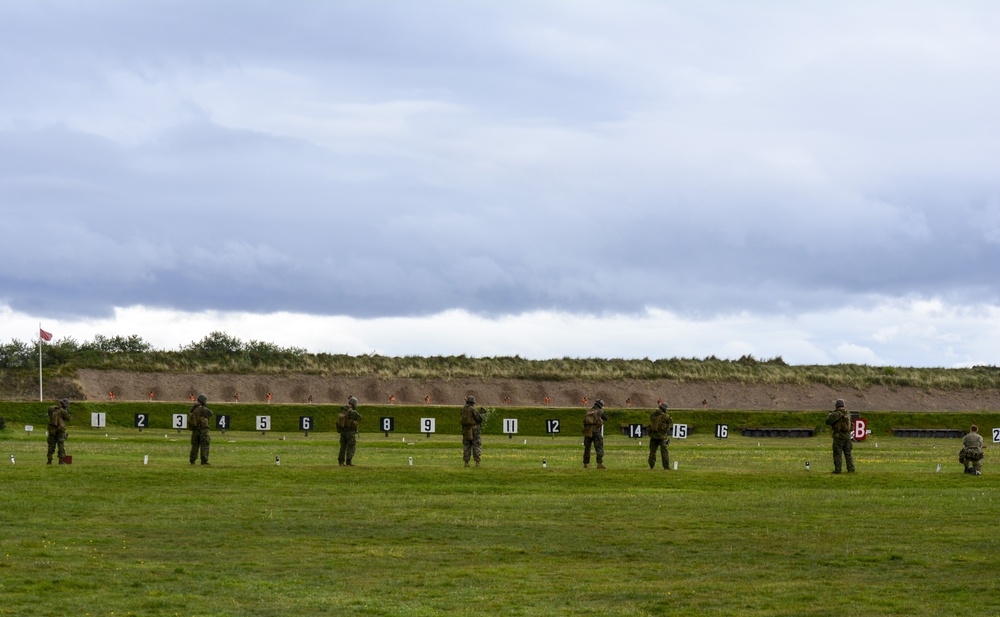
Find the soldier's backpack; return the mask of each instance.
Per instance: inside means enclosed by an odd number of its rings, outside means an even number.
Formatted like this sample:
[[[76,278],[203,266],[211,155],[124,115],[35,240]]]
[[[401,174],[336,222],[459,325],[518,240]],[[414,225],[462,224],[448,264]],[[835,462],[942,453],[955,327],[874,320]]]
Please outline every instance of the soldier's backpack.
[[[650,432],[655,433],[664,433],[670,430],[670,417],[665,414],[656,414],[652,416],[650,427]]]
[[[461,412],[461,423],[463,431],[463,439],[471,442],[474,438],[474,429],[477,424],[476,419],[475,408],[468,404]]]
[[[350,407],[344,407],[338,416],[336,424],[336,428],[338,433],[342,433],[346,429],[348,429],[350,425],[350,421],[349,417]]]

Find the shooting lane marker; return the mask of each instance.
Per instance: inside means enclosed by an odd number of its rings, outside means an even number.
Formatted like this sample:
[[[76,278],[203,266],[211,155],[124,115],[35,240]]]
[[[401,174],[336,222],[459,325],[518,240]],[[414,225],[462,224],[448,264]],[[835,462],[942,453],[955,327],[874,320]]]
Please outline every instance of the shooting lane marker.
[[[518,419],[503,419],[503,432],[507,434],[509,439],[512,439],[513,435],[518,432]]]
[[[420,432],[426,433],[427,438],[429,439],[431,434],[432,433],[436,432],[436,418],[421,418],[420,422],[421,430]]]
[[[388,437],[390,432],[394,432],[394,417],[380,417],[380,424],[381,430],[385,433],[385,437]]]
[[[266,434],[267,431],[271,430],[271,416],[256,416],[256,424],[257,430],[261,431],[262,436]]]
[[[550,434],[553,439],[560,431],[560,420],[556,419],[547,419],[546,422],[546,432]]]
[[[172,427],[176,429],[179,434],[182,429],[187,429],[187,414],[179,413],[172,415]]]
[[[313,417],[309,416],[299,416],[299,422],[300,430],[304,431],[306,437],[308,438],[309,432],[312,428],[314,421]]]

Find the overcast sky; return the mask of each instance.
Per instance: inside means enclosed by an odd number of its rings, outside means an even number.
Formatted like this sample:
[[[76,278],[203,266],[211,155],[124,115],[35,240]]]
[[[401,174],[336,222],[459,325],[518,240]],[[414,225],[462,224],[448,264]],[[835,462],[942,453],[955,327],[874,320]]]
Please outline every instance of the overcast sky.
[[[135,333],[168,350],[216,331],[320,351],[355,353],[629,357],[782,356],[788,362],[958,366],[1000,363],[1000,36],[1000,4],[991,2],[601,1],[112,1],[0,2],[0,341],[32,338],[39,323],[58,338]]]

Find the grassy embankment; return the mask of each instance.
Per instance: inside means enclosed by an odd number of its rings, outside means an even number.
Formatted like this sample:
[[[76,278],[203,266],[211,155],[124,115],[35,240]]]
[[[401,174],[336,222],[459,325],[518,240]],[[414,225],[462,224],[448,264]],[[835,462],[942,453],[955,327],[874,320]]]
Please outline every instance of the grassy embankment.
[[[0,467],[0,615],[489,615],[947,615],[1000,613],[994,573],[1000,568],[1000,547],[993,533],[1000,510],[1000,484],[988,458],[984,477],[960,474],[957,440],[878,439],[855,446],[859,474],[830,476],[829,438],[764,440],[741,438],[675,441],[671,451],[679,471],[647,470],[644,447],[619,435],[608,436],[607,472],[580,469],[580,437],[528,438],[528,442],[487,435],[483,469],[462,469],[457,435],[361,435],[356,468],[337,468],[335,436],[243,432],[213,433],[212,468],[187,465],[187,435],[111,427],[108,432],[76,428],[68,444],[74,465],[45,467],[43,437],[9,429],[0,433],[5,464]]]

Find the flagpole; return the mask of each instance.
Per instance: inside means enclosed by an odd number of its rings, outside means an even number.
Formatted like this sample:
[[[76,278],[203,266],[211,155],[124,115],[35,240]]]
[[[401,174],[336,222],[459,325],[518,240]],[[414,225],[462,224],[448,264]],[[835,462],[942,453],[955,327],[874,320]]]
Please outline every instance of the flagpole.
[[[42,349],[41,324],[39,323],[38,343],[39,345],[39,398],[40,402],[44,401],[43,396],[42,367]]]

